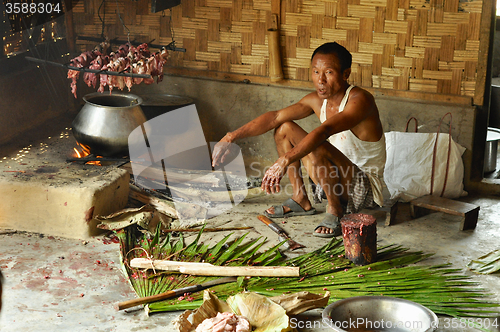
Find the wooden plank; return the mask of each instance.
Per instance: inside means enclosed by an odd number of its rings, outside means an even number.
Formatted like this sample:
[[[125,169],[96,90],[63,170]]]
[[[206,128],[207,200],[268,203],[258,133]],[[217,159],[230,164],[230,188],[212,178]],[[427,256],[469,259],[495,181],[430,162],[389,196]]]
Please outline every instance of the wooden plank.
[[[454,200],[442,197],[430,195],[426,195],[410,201],[410,204],[416,206],[425,208],[454,215],[465,216],[465,214],[477,209],[480,209],[478,205],[468,203]]]
[[[488,55],[491,50],[489,49],[490,45],[490,32],[492,28],[492,15],[494,15],[492,10],[494,7],[493,2],[495,0],[483,0],[483,5],[482,14],[485,19],[481,19],[480,38],[480,47],[478,59],[478,64],[477,68],[478,74],[474,97],[474,104],[482,106],[484,104],[484,100],[486,88],[486,82],[488,82],[487,75],[491,75],[491,74],[488,68]]]

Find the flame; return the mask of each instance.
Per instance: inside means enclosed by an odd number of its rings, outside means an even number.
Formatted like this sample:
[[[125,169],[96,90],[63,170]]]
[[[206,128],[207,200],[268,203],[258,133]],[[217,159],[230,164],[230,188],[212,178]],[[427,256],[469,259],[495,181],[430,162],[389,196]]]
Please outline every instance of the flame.
[[[75,147],[74,149],[75,153],[75,158],[83,158],[90,155],[90,147],[84,144],[77,142],[77,144],[78,148]],[[95,165],[102,166],[101,162],[99,161],[90,161],[85,164],[90,165]],[[96,158],[102,158],[102,156],[96,156]]]

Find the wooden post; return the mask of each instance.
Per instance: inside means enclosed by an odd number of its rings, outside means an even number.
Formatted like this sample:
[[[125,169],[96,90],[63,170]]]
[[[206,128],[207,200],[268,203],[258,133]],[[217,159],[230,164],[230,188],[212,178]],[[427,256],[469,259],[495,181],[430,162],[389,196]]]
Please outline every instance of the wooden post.
[[[271,82],[278,82],[282,80],[284,76],[283,75],[280,52],[280,36],[278,28],[278,15],[273,13],[272,18],[273,18],[272,27],[268,31],[268,38],[269,60],[269,73]]]
[[[72,53],[76,52],[76,41],[73,22],[72,7],[72,5],[71,0],[64,0],[65,14],[66,34],[66,38],[68,49],[69,52]]]
[[[346,258],[348,259],[357,265],[366,265],[376,261],[377,245],[376,220],[373,216],[361,213],[345,215],[341,220],[341,224]]]

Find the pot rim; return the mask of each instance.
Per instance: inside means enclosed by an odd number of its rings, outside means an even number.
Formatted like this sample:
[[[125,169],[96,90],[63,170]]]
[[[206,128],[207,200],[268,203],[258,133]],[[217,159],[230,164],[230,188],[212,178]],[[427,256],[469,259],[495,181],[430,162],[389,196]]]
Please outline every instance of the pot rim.
[[[360,296],[356,296],[342,299],[334,302],[328,305],[322,312],[322,321],[326,323],[329,327],[335,331],[343,332],[347,332],[347,331],[335,326],[334,324],[331,324],[332,320],[330,316],[331,312],[338,307],[342,306],[351,302],[365,302],[367,303],[373,300],[383,300],[392,302],[397,303],[401,303],[413,306],[416,309],[420,310],[427,315],[431,322],[431,326],[424,332],[432,332],[436,330],[439,322],[439,319],[435,313],[424,305],[408,300],[400,298],[388,296],[377,296],[364,295]]]
[[[83,99],[87,104],[94,106],[103,108],[118,109],[126,109],[135,107],[140,106],[143,102],[143,98],[140,97],[134,94],[118,92],[113,92],[112,94],[108,94],[97,92],[93,92],[95,93],[91,93],[84,96]],[[97,96],[101,97],[114,96],[123,97],[129,99],[134,99],[138,102],[136,104],[125,106],[110,106],[97,104],[92,102],[91,99]]]

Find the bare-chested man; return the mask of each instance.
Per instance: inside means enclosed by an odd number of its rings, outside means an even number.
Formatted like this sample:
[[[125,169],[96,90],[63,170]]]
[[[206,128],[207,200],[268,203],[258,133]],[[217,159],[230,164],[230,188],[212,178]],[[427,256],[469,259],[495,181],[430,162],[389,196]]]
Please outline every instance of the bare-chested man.
[[[266,215],[273,218],[314,214],[315,210],[308,198],[300,171],[300,161],[302,161],[315,188],[315,201],[326,197],[328,203],[324,220],[315,228],[314,235],[325,237],[341,235],[340,218],[346,213],[354,213],[364,208],[383,204],[382,191],[382,179],[386,155],[384,134],[377,107],[373,97],[369,92],[358,87],[350,86],[347,81],[351,72],[352,55],[345,48],[337,43],[326,43],[316,49],[312,56],[312,78],[316,91],[305,96],[297,103],[280,110],[265,113],[234,131],[226,134],[214,148],[213,159],[214,166],[224,162],[229,153],[229,146],[240,139],[260,135],[275,128],[274,136],[279,158],[266,172],[262,181],[262,189],[269,194],[280,191],[279,183],[286,172],[293,187],[293,196],[280,206],[274,206],[265,211]],[[302,119],[313,114],[319,117],[322,124],[309,133],[292,121]]]

